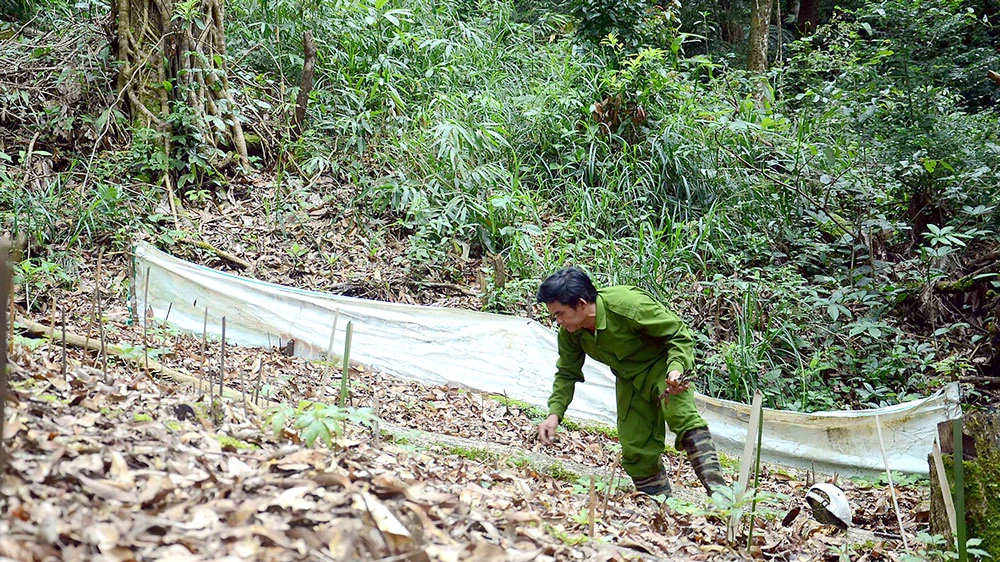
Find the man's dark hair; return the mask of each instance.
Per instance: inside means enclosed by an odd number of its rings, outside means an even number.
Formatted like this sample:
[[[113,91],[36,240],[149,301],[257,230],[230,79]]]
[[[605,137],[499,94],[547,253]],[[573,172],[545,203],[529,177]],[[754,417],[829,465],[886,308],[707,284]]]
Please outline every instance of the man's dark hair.
[[[537,303],[549,303],[558,302],[567,306],[576,307],[581,299],[588,303],[596,302],[597,292],[595,287],[588,275],[578,268],[574,267],[569,267],[557,271],[547,277],[541,285],[537,293]]]

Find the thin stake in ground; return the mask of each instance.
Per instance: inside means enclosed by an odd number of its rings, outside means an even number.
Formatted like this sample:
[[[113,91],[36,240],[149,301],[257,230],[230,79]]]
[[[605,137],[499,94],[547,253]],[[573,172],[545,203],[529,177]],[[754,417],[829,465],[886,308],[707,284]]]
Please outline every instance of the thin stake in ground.
[[[736,499],[737,504],[742,502],[747,490],[751,465],[750,461],[759,424],[762,412],[762,405],[763,395],[758,389],[754,394],[751,407],[751,413],[743,455],[740,460],[739,477],[737,482]],[[739,523],[739,513],[732,513],[727,535],[729,544],[733,544],[735,540],[736,529]]]
[[[253,401],[254,405],[260,406],[260,394],[265,366],[265,362],[263,354],[260,357],[260,367],[258,370],[258,374],[255,386]]]
[[[327,364],[321,382],[319,391],[321,395],[325,394],[326,389],[330,378],[330,373],[333,367],[333,349],[335,336],[340,313],[340,309],[336,307],[330,335],[327,356]]]
[[[756,437],[756,446],[754,472],[754,494],[751,505],[747,548],[749,549],[753,543],[753,534],[755,522],[755,513],[757,502],[757,493],[759,489],[762,436],[763,432],[763,407],[761,407]]]
[[[595,535],[595,523],[596,501],[596,480],[593,474],[590,477],[588,515],[588,534],[591,540],[593,540]]]
[[[611,470],[611,476],[609,480],[609,487],[605,495],[602,508],[601,519],[604,519],[608,506],[610,497],[615,494],[616,486],[617,472],[620,465],[620,454],[615,458],[615,462]]]
[[[144,362],[145,370],[147,374],[149,373],[148,352],[148,342],[147,338],[149,317],[148,314],[149,278],[150,274],[150,268],[147,266],[144,287],[144,302],[142,314],[143,316],[143,340]]]
[[[219,389],[218,396],[219,394],[219,412],[221,415],[222,405],[222,400],[224,389],[225,356],[226,336],[226,317],[223,315],[221,322],[220,362]]]
[[[212,391],[212,385],[206,370],[207,344],[207,327],[208,307],[206,306],[204,310],[202,341],[201,354],[201,365],[200,369],[201,373],[201,377],[198,384],[198,390],[202,392],[202,379],[208,384],[210,395]]]
[[[65,309],[64,307],[60,307],[62,335],[61,339],[62,349],[61,366],[63,379],[68,381],[68,375],[66,335],[66,326]]]
[[[109,383],[109,379],[107,369],[107,359],[105,343],[105,336],[103,318],[103,305],[100,293],[100,286],[103,261],[103,247],[99,253],[95,281],[94,298],[96,303],[97,313],[97,320],[99,332],[100,344],[100,350],[99,354],[101,361],[101,368],[103,377],[105,384]],[[147,291],[148,289],[148,274],[147,276]],[[147,361],[147,374],[148,372],[148,359]]]
[[[378,390],[373,390],[373,410],[372,433],[372,446],[377,449],[380,445],[380,430],[378,421],[380,412],[380,400]]]
[[[963,418],[960,417],[953,421],[953,457],[956,504],[956,519],[959,562],[967,562],[968,558],[967,541],[967,526],[965,509],[966,505],[965,498],[964,453],[963,432]]]
[[[7,396],[7,360],[8,338],[7,310],[6,306],[0,306],[0,489],[2,489],[2,480],[6,466],[6,450],[3,442],[5,414],[5,407]],[[8,258],[10,243],[8,239],[0,239],[0,301],[6,304],[12,293],[11,288],[12,281]]]
[[[956,509],[951,492],[950,485],[948,481],[943,462],[941,449],[938,442],[938,438],[936,436],[933,443],[932,453],[938,478],[939,486],[941,490],[950,529],[953,537],[957,537]]]
[[[349,362],[350,352],[353,330],[353,322],[349,321],[346,327],[345,344],[343,360],[343,366],[339,406],[342,408],[346,407],[349,388],[350,366]]]
[[[245,369],[240,367],[239,371],[241,388],[244,410],[245,418],[249,421],[249,409],[248,405],[247,396],[250,392],[247,386],[246,381]]]
[[[899,508],[888,459],[886,454],[880,420],[880,416],[876,413],[875,418],[876,430],[882,455],[892,502],[896,513],[897,520],[900,530],[900,534],[904,550],[909,551],[908,543]]]

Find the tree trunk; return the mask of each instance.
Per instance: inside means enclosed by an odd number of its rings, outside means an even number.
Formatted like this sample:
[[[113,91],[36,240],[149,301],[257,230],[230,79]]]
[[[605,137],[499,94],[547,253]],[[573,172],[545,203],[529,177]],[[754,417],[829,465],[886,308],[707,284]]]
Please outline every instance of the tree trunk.
[[[968,531],[967,538],[978,538],[982,540],[980,547],[990,553],[993,559],[1000,556],[1000,413],[979,412],[963,416],[963,450],[965,485],[965,515]],[[930,532],[951,538],[951,532],[934,461],[929,457],[931,487]],[[939,425],[939,437],[943,453],[943,463],[953,498],[957,497],[954,482],[954,451],[951,422],[945,422]]]
[[[742,42],[744,39],[743,25],[736,11],[731,4],[730,0],[720,0],[719,5],[720,9],[719,13],[720,31],[723,42],[729,45],[736,45]]]
[[[248,165],[246,146],[235,103],[230,93],[225,60],[226,53],[222,0],[112,0],[112,17],[115,22],[114,51],[120,66],[117,82],[119,97],[135,125],[157,129],[162,133],[167,154],[171,154],[170,137],[189,138],[191,147],[212,146],[222,153],[235,152],[244,168]]]
[[[772,7],[772,0],[752,0],[751,24],[750,28],[748,56],[748,71],[763,72],[767,70],[768,60],[768,38]]]
[[[818,16],[819,0],[801,0],[799,8],[798,15],[796,20],[799,33],[804,36],[812,34],[816,29],[818,25]]]

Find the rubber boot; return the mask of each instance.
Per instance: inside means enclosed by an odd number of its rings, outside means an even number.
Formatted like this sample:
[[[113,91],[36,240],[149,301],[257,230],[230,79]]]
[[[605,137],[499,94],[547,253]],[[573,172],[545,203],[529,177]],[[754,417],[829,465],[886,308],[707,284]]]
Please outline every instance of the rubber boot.
[[[709,495],[713,493],[715,488],[728,486],[722,472],[717,453],[709,431],[707,427],[701,427],[686,431],[682,437],[681,443],[697,476]]]
[[[668,476],[665,468],[661,465],[659,471],[655,474],[649,477],[637,478],[633,477],[632,479],[638,491],[651,496],[659,495],[670,496],[671,490]]]

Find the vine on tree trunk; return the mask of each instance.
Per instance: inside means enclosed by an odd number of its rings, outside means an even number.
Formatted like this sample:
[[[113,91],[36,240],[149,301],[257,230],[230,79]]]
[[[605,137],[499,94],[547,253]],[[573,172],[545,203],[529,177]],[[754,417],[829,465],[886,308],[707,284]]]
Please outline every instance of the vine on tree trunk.
[[[117,86],[119,98],[129,111],[134,124],[155,129],[163,134],[165,154],[172,155],[178,152],[170,139],[187,139],[189,152],[180,158],[189,168],[198,165],[189,158],[194,150],[202,161],[218,169],[228,165],[234,152],[243,168],[248,167],[247,149],[235,102],[230,92],[227,72],[222,0],[115,0],[112,6],[112,18],[116,23],[113,43],[119,64]],[[164,177],[165,181],[170,190],[170,177]]]

